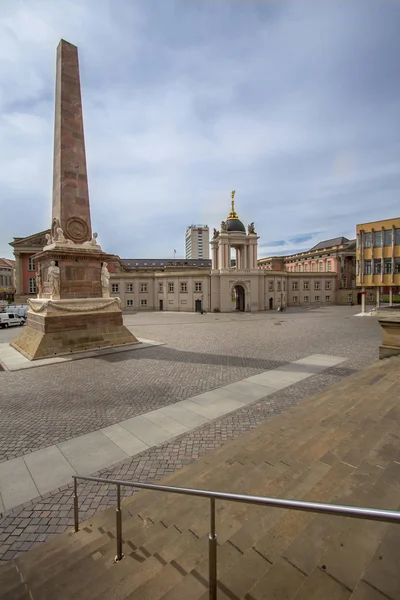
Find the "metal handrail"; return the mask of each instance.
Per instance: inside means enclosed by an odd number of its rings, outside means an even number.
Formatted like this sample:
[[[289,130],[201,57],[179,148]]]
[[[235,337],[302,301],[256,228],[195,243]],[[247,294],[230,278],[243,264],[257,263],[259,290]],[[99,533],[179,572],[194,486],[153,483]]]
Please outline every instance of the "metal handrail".
[[[155,484],[143,483],[89,476],[73,475],[74,483],[74,522],[75,532],[79,532],[79,514],[77,484],[78,480],[117,485],[116,530],[117,553],[115,559],[116,563],[124,557],[122,550],[122,533],[121,486],[200,497],[210,498],[209,566],[209,600],[217,600],[217,537],[215,527],[215,501],[220,500],[267,506],[278,508],[338,516],[400,524],[400,512],[382,509],[358,507],[296,500],[220,492],[190,488],[184,488]]]

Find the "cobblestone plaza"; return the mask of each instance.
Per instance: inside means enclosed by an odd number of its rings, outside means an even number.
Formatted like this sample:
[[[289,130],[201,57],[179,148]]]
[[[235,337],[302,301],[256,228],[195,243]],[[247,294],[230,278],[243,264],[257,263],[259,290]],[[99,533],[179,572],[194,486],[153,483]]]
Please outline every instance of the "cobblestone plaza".
[[[204,314],[170,313],[143,313],[126,316],[125,323],[137,337],[162,342],[164,345],[13,372],[0,371],[0,461],[4,462],[112,425],[264,372],[315,354],[343,357],[343,362],[215,420],[211,420],[163,444],[148,449],[101,472],[102,476],[144,481],[154,481],[209,452],[313,394],[318,392],[377,359],[380,336],[380,328],[375,318],[356,318],[357,307],[326,307],[313,310],[292,309],[285,313]],[[72,525],[72,486],[67,485],[10,510],[3,509],[0,521],[0,558],[5,561]],[[90,484],[80,486],[81,518],[87,517],[115,501],[114,489]],[[16,333],[13,329],[0,331],[0,344],[10,341]]]

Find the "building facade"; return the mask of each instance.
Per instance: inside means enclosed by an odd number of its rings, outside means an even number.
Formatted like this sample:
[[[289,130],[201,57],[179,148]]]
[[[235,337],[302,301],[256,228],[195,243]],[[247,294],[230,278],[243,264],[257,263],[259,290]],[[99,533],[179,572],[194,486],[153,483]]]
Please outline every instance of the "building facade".
[[[336,279],[335,286],[336,292],[334,301],[338,304],[362,303],[356,289],[356,240],[350,240],[344,237],[339,237],[320,242],[310,250],[291,255],[262,258],[258,262],[260,268],[268,270],[283,270],[292,273],[327,273],[334,274]],[[305,294],[307,301],[312,303],[312,295]]]
[[[375,302],[379,306],[382,295],[387,295],[389,304],[393,304],[393,298],[399,294],[400,280],[400,218],[395,218],[361,224],[356,225],[357,239],[356,262],[356,279],[357,287],[361,289],[362,304],[364,312],[368,297],[375,296]]]
[[[186,259],[182,260],[160,259],[122,259],[116,255],[108,257],[108,267],[110,274],[110,295],[121,298],[121,307],[126,312],[147,311],[178,311],[191,312],[203,310],[217,312],[247,311],[253,312],[300,306],[306,307],[335,304],[337,300],[337,273],[332,270],[289,270],[281,257],[271,259],[274,268],[268,268],[265,263],[266,259],[258,260],[258,236],[253,222],[246,228],[236,213],[232,196],[232,208],[226,220],[221,222],[220,231],[215,230],[211,243],[212,259]],[[25,238],[14,238],[12,243],[17,261],[17,302],[26,302],[27,298],[36,296],[35,263],[34,255],[43,248],[47,231]]]
[[[0,300],[9,301],[13,301],[14,297],[15,289],[15,262],[16,261],[4,258],[0,258]]]
[[[50,234],[50,229],[24,238],[18,237],[14,237],[10,244],[14,251],[15,261],[16,265],[15,272],[15,303],[20,304],[26,303],[27,297],[36,297],[36,264],[34,256],[43,249],[46,244],[46,234]]]
[[[209,227],[206,225],[192,225],[187,228],[185,236],[185,259],[209,259]]]

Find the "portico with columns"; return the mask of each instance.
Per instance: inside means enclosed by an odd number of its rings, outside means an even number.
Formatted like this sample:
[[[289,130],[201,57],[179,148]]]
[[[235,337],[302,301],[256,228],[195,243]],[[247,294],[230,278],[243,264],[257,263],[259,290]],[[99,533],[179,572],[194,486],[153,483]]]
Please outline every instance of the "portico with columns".
[[[221,231],[214,230],[214,235],[211,242],[212,257],[211,286],[211,304],[222,312],[229,312],[233,310],[244,311],[256,311],[264,309],[264,302],[261,293],[263,289],[262,281],[263,275],[258,268],[257,262],[258,242],[258,237],[255,231],[254,223],[250,223],[246,229],[235,210],[235,191],[231,192],[231,210],[226,220],[221,222]],[[232,253],[236,264],[232,265]]]

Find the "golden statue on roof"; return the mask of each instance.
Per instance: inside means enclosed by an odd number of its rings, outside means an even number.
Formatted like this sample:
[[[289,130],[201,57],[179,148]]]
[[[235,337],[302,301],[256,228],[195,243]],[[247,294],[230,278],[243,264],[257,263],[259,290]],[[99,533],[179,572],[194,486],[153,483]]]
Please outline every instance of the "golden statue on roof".
[[[236,190],[232,190],[231,195],[232,200],[231,201],[231,211],[228,216],[227,219],[230,220],[234,219],[238,219],[238,216],[236,212],[235,211],[234,203],[234,199],[236,192]]]

